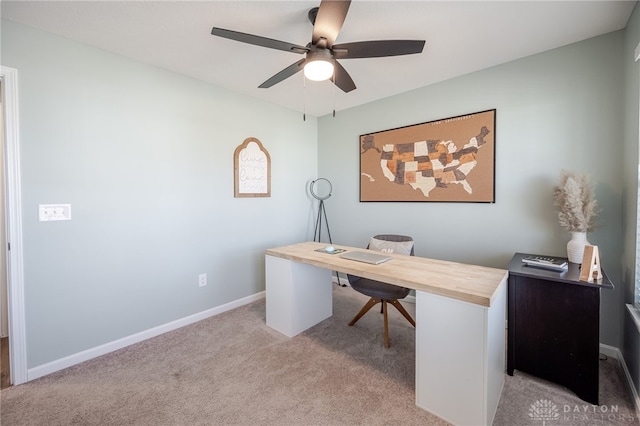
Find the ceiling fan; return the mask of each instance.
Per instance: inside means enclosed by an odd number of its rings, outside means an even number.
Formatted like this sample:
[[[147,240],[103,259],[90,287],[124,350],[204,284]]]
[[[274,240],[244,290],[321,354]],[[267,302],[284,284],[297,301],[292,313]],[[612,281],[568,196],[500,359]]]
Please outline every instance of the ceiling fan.
[[[405,55],[421,53],[425,44],[425,40],[381,40],[334,44],[346,17],[351,1],[343,1],[323,0],[319,7],[312,8],[308,13],[308,18],[313,26],[312,40],[308,45],[303,46],[259,36],[221,28],[213,27],[211,34],[249,44],[306,55],[305,57],[279,72],[261,84],[258,88],[268,88],[290,77],[304,69],[306,78],[319,81],[331,78],[334,84],[345,92],[350,92],[356,88],[355,84],[350,76],[336,59],[370,58]]]

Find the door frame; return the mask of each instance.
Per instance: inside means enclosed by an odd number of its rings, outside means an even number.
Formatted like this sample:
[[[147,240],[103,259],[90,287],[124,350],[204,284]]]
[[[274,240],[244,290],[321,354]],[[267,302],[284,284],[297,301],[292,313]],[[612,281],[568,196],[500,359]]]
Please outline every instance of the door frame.
[[[18,106],[18,73],[16,69],[0,65],[0,78],[3,84],[2,94],[3,98],[5,142],[4,150],[5,178],[5,217],[6,235],[9,246],[7,258],[8,300],[10,365],[11,383],[17,385],[28,381],[26,342],[26,325],[24,295],[24,278],[22,232],[20,161]]]

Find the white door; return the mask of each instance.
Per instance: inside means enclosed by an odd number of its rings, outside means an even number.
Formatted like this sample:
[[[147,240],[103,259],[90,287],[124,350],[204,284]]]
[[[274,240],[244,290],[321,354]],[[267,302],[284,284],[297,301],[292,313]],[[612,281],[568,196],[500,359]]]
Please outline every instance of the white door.
[[[5,240],[1,243],[4,248],[9,248],[10,243],[10,251],[6,253],[6,263],[2,262],[6,268],[2,275],[7,276],[7,303],[9,310],[9,338],[11,381],[12,385],[19,385],[28,381],[26,342],[26,331],[24,305],[24,273],[23,269],[21,196],[18,103],[18,70],[0,65],[0,78],[2,82],[3,142],[2,163],[4,170],[2,174],[4,178],[4,196],[2,201],[5,219],[0,226],[6,231]]]
[[[6,237],[4,207],[4,203],[0,201],[0,337],[8,337],[8,300],[7,279],[6,256]],[[4,112],[2,100],[2,83],[0,79],[0,200],[4,200],[4,146],[4,131],[3,122]]]

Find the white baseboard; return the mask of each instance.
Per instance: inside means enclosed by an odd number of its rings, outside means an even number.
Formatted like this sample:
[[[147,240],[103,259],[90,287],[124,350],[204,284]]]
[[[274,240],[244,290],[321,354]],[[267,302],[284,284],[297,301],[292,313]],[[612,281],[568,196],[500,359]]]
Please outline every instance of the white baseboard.
[[[630,304],[626,304],[627,309],[633,321],[636,326],[638,333],[640,333],[640,309],[639,309],[634,306]]]
[[[636,411],[636,415],[640,418],[640,397],[635,387],[631,376],[629,371],[627,367],[623,356],[619,348],[610,346],[605,344],[600,343],[600,352],[608,357],[617,359],[620,363],[624,372],[626,379],[628,387],[632,395],[632,398],[634,402]]]
[[[599,350],[600,352],[608,357],[617,359],[622,362],[623,362],[622,355],[621,351],[616,347],[615,347],[601,343],[599,345]]]
[[[27,374],[27,382],[55,372],[123,348],[131,345],[185,326],[239,307],[264,298],[267,294],[263,291],[253,295],[195,314],[116,340],[45,364],[32,368],[28,369]]]

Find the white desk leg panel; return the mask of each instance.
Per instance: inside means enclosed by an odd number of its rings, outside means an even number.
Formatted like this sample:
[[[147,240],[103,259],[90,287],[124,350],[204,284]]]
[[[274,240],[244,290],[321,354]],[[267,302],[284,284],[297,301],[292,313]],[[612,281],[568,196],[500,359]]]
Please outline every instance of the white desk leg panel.
[[[506,281],[501,284],[497,295],[490,308],[423,292],[416,291],[416,405],[456,425],[491,425],[495,414],[504,382],[505,366]]]
[[[294,336],[316,324],[332,316],[332,286],[331,271],[329,270],[272,256],[266,255],[266,324],[289,337]]]

